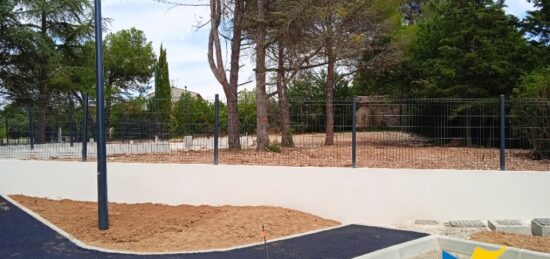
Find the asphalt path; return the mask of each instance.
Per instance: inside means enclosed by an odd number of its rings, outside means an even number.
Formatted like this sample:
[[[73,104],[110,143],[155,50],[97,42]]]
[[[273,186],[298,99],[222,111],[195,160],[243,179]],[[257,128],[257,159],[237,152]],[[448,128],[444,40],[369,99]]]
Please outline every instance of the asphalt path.
[[[212,259],[223,258],[254,258],[263,259],[268,258],[265,247],[261,245],[220,252],[213,252],[190,254],[151,255],[142,256],[102,252],[81,248],[6,200],[0,196],[0,258],[131,258],[135,257],[158,258]],[[279,241],[268,242],[268,251],[270,259],[289,258],[351,258],[426,236],[428,234],[357,225],[349,225],[338,228]]]

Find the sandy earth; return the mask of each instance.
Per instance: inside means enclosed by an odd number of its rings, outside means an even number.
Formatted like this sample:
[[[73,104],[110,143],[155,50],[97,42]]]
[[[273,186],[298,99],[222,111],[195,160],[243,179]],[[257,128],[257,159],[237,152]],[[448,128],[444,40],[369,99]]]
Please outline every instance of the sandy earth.
[[[431,146],[427,140],[411,134],[399,132],[359,132],[357,136],[357,162],[359,167],[382,168],[446,169],[495,170],[499,170],[499,150],[493,148],[471,147],[458,147],[456,143],[445,146]],[[244,149],[240,151],[229,151],[220,145],[219,164],[239,165],[295,166],[300,167],[310,166],[317,167],[351,167],[351,133],[335,133],[335,146],[324,146],[324,134],[306,134],[293,136],[296,148],[283,148],[281,152],[258,152],[253,148]],[[196,151],[173,150],[168,153],[144,154],[121,154],[109,156],[109,161],[118,162],[175,163],[196,164],[211,164],[213,160],[213,151],[209,150]],[[550,160],[535,161],[528,158],[529,150],[507,150],[507,169],[521,171],[550,171]],[[270,138],[272,142],[278,142],[280,137],[271,134]],[[52,156],[50,160],[68,160]]]
[[[255,243],[262,241],[262,225],[265,225],[267,240],[339,225],[336,221],[323,219],[310,214],[283,208],[262,206],[256,207],[243,207],[223,206],[219,207],[205,206],[191,206],[187,205],[173,206],[154,204],[137,204],[133,205],[109,203],[110,219],[110,230],[102,232],[97,229],[97,205],[93,202],[80,202],[68,200],[55,201],[47,199],[29,197],[17,195],[10,197],[37,213],[65,231],[87,244],[104,248],[142,252],[160,252],[202,250],[207,249],[224,248]]]
[[[359,146],[357,152],[358,167],[377,168],[401,168],[424,169],[445,169],[494,170],[499,170],[498,150],[475,148],[415,147],[402,147],[396,148],[388,147]],[[220,150],[219,160],[220,164],[235,165],[295,166],[300,167],[351,167],[351,148],[339,146],[328,147],[324,146],[316,148],[301,148],[283,149],[281,153],[267,152],[257,152],[253,150],[231,151]],[[109,161],[115,162],[179,163],[194,164],[211,164],[213,155],[212,151],[181,151],[165,154],[123,155],[109,157]],[[524,152],[517,152],[509,155],[507,159],[507,169],[522,171],[550,171],[550,160],[536,161],[530,160]]]
[[[520,248],[548,253],[550,253],[550,237],[529,236],[517,234],[505,233],[500,232],[482,231],[484,232],[479,232],[472,235],[471,239],[477,241],[496,244],[501,245],[505,245],[509,247],[513,247]]]
[[[550,237],[543,237],[523,235],[489,231],[486,227],[474,227],[470,228],[462,227],[450,227],[448,223],[430,225],[426,225],[409,223],[404,225],[398,226],[395,228],[421,232],[436,235],[445,236],[476,241],[525,249],[550,253]],[[441,258],[441,251],[435,251],[419,257],[417,258]]]

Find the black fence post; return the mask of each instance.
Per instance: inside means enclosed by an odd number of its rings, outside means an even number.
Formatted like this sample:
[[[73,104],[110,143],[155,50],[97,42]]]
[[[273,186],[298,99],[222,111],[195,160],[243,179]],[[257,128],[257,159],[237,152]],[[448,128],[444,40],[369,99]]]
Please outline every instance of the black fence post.
[[[215,95],[214,114],[214,159],[213,164],[218,166],[219,162],[219,95],[217,94]]]
[[[83,103],[83,115],[82,136],[82,152],[81,161],[83,162],[87,161],[87,154],[88,134],[88,116],[89,111],[88,107],[89,105],[88,96],[84,93],[82,97]]]
[[[357,104],[357,97],[355,96],[353,97],[352,108],[352,166],[353,168],[357,168],[357,164],[356,157],[357,153],[356,151],[357,145],[356,141],[357,133],[357,120],[356,116]]]
[[[506,109],[505,111],[506,104],[506,99],[504,95],[501,95],[500,98],[500,151],[500,171],[506,171],[506,153],[505,151],[506,147],[505,143],[506,133]]]
[[[100,230],[107,230],[109,227],[108,200],[107,183],[107,163],[106,159],[107,155],[106,144],[106,125],[105,108],[103,68],[103,40],[101,6],[101,0],[95,0],[94,4],[95,18],[95,35],[96,69],[96,95],[97,101],[96,110],[97,142],[97,166],[98,172],[97,176],[98,184],[98,226]]]
[[[31,150],[34,150],[34,133],[33,116],[33,110],[31,105],[30,104],[28,108],[29,126],[29,138]]]
[[[7,114],[6,115],[5,120],[6,136],[6,145],[9,145],[9,120]]]
[[[74,115],[73,117],[74,109],[74,103],[70,95],[69,98],[69,133],[70,143],[70,147],[74,147]]]
[[[153,138],[155,142],[155,144],[158,139],[158,135],[159,130],[158,123],[158,113],[157,115],[158,107],[158,101],[155,96],[153,99],[154,104],[153,105],[153,116],[154,120],[153,129]]]

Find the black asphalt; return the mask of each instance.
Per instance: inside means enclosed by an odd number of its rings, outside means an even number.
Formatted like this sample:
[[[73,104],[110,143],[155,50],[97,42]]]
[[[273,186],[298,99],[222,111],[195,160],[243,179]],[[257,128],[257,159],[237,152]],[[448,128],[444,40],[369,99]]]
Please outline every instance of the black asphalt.
[[[349,225],[335,229],[290,239],[268,243],[269,254],[271,259],[288,258],[350,258],[423,237],[427,234],[355,225]],[[0,258],[124,258],[137,257],[133,255],[128,255],[108,253],[84,249],[79,247],[4,199],[0,195]],[[141,256],[151,258],[186,258],[199,259],[222,258],[267,258],[264,246],[254,246],[222,252],[216,252],[192,254],[159,255]]]

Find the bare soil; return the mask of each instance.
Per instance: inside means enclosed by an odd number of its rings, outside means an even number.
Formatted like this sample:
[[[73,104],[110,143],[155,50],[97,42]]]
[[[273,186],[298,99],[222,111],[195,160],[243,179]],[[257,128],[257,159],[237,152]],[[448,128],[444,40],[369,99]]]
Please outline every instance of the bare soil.
[[[529,236],[525,235],[516,234],[499,232],[483,231],[484,232],[479,232],[472,235],[471,238],[473,240],[500,245],[504,245],[509,247],[513,247],[548,253],[550,253],[550,237]]]
[[[250,207],[220,206],[221,207],[184,205],[174,206],[155,204],[121,204],[109,203],[110,221],[110,227],[108,231],[99,231],[97,227],[97,204],[93,202],[83,202],[68,200],[53,200],[16,195],[10,197],[37,213],[65,231],[87,244],[99,247],[120,250],[143,252],[166,252],[200,250],[225,248],[259,242],[263,241],[262,226],[265,225],[267,240],[339,225],[339,222],[320,218],[310,214],[283,208],[262,206]]]
[[[428,140],[411,134],[400,132],[360,132],[357,136],[357,163],[358,167],[381,168],[441,169],[478,170],[499,170],[499,150],[495,148],[473,147],[460,147],[461,143],[452,142],[444,146],[435,146],[430,144]],[[298,167],[351,167],[352,163],[351,133],[336,133],[335,138],[335,146],[324,146],[324,134],[314,134],[294,135],[295,148],[282,148],[281,152],[257,151],[253,148],[234,151],[221,148],[219,156],[219,164],[239,165],[293,166]],[[116,162],[132,162],[203,164],[211,164],[213,160],[213,151],[173,151],[169,153],[109,156],[109,161]],[[528,150],[509,150],[506,157],[507,169],[519,171],[550,171],[550,160],[530,160]],[[271,142],[278,142],[281,137],[274,135],[270,135]]]
[[[499,164],[498,151],[489,149],[473,148],[411,147],[403,148],[379,147],[358,147],[357,154],[358,167],[376,168],[440,169],[475,170],[499,170]],[[235,165],[293,166],[298,167],[351,167],[351,148],[338,146],[325,146],[316,148],[295,148],[283,149],[280,153],[272,152],[258,152],[254,150],[228,151],[229,150],[220,151],[219,160],[220,164]],[[131,155],[109,156],[109,162],[124,162],[137,163],[141,162],[156,163],[212,164],[213,151],[179,151],[166,154],[151,154]],[[535,161],[529,159],[527,153],[518,152],[508,155],[507,160],[507,169],[521,171],[550,171],[550,161]]]

